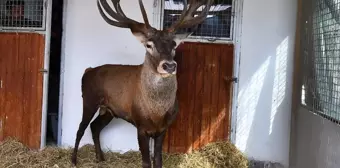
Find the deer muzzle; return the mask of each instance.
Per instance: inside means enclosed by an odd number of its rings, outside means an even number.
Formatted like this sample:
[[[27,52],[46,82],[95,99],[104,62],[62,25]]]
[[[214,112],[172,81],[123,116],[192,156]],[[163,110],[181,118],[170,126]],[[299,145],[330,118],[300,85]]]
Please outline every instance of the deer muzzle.
[[[162,76],[166,77],[171,75],[175,75],[177,70],[177,63],[174,61],[168,61],[164,60],[160,62],[157,68],[158,74],[159,72]]]

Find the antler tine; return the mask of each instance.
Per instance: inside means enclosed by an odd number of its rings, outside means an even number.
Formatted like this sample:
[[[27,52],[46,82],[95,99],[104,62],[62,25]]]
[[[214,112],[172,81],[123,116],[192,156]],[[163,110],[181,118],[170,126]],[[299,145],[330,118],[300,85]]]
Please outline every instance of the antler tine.
[[[204,4],[204,0],[193,0],[188,9],[187,8],[187,4],[186,0],[184,0],[184,8],[180,17],[171,27],[167,29],[169,32],[173,32],[180,28],[186,28],[199,24],[204,21],[204,20],[208,14],[210,8],[213,1],[214,0],[206,0],[206,4],[205,2]],[[205,7],[200,14],[196,17],[194,17],[194,13],[200,6],[204,5],[205,4]]]
[[[117,0],[111,0],[114,5],[115,8],[118,14],[120,14],[122,16],[126,17],[126,16],[122,9],[121,8],[119,1],[117,3]]]
[[[142,1],[143,0],[139,0],[140,9],[143,16],[143,19],[146,26],[147,27],[149,28],[150,26],[146,12]]]
[[[113,11],[113,10],[109,5],[106,0],[101,0],[97,0],[97,6],[101,15],[106,22],[111,25],[114,26],[125,28],[131,28],[132,24],[140,24],[140,23],[127,17],[126,16],[122,10],[120,4],[120,0],[111,0],[113,4],[113,5],[117,12]],[[104,13],[103,8],[112,18],[113,18],[118,21],[115,21],[107,17]],[[103,9],[101,8],[102,5]],[[98,2],[100,1],[100,3]],[[101,2],[101,6],[100,5]]]
[[[97,1],[97,6],[99,10],[99,12],[103,19],[109,24],[113,26],[124,28],[128,28],[128,25],[124,23],[120,22],[119,22],[112,20],[105,15],[104,12],[99,3],[99,1]]]

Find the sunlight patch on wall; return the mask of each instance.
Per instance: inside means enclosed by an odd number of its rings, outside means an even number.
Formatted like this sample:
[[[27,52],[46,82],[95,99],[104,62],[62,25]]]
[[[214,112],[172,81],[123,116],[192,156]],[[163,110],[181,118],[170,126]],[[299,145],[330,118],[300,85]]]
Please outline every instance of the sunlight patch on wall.
[[[281,104],[285,97],[286,87],[287,80],[286,82],[287,74],[286,76],[287,70],[287,65],[288,49],[288,45],[289,37],[287,36],[280,44],[276,49],[276,54],[275,71],[275,75],[273,87],[272,99],[272,103],[270,119],[270,124],[269,133],[270,135],[272,133],[273,123],[276,113],[277,115],[278,108]]]
[[[237,115],[237,121],[238,125],[236,138],[237,140],[236,145],[241,151],[245,151],[247,144],[248,139],[253,120],[254,120],[254,116],[259,99],[263,87],[264,81],[264,79],[267,72],[271,57],[270,55],[256,72],[253,75],[250,80],[250,81],[247,82],[246,86],[239,91],[238,102],[238,111],[242,113]]]
[[[305,96],[305,87],[303,84],[302,86],[301,90],[302,88],[301,93],[301,101],[302,105],[306,105]]]

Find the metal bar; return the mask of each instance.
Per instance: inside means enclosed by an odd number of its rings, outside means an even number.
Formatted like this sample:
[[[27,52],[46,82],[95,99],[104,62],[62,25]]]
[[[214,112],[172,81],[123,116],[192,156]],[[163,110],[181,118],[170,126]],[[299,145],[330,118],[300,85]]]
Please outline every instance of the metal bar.
[[[233,7],[234,15],[235,15],[232,22],[233,22],[233,32],[232,36],[234,45],[234,61],[233,76],[239,78],[240,74],[240,66],[241,50],[241,46],[242,28],[243,4],[244,0],[234,0],[233,3]],[[233,85],[233,89],[232,102],[231,107],[232,105],[231,112],[231,128],[230,139],[231,143],[236,144],[237,121],[237,110],[238,100],[239,82],[234,82]]]
[[[65,54],[66,56],[65,49],[66,49],[65,44],[66,36],[62,35],[61,51],[60,76],[60,83],[59,98],[59,102],[58,121],[58,138],[57,143],[59,147],[62,143],[62,127],[63,109],[64,91],[64,80],[65,62]],[[63,17],[67,17],[67,9],[68,1],[63,0]],[[63,19],[62,24],[62,28],[65,30],[66,25],[67,21],[66,19]]]
[[[45,147],[46,145],[46,136],[47,118],[47,114],[48,94],[48,84],[49,74],[48,69],[49,71],[50,50],[51,27],[51,25],[52,19],[51,21],[52,13],[52,0],[44,0],[44,2],[46,5],[46,29],[45,42],[45,46],[44,69],[48,70],[47,71],[47,73],[43,73],[43,94],[42,113],[41,132],[41,146],[40,144],[41,149]]]
[[[232,6],[231,17],[230,28],[229,32],[231,40],[235,39],[234,38],[234,35],[233,34],[235,30],[234,29],[235,23],[236,11],[239,11],[238,5],[239,3],[243,3],[244,2],[240,2],[237,0],[233,0],[232,2]],[[237,13],[238,17],[240,14],[241,13]]]
[[[223,40],[219,39],[212,41],[207,39],[193,38],[192,39],[189,35],[189,37],[182,41],[187,42],[196,42],[200,43],[198,42],[207,43],[222,44],[234,44],[234,41],[230,39],[225,39]]]
[[[16,29],[18,30],[0,30],[0,33],[31,33],[42,34],[46,34],[46,31],[45,30],[41,31],[36,31],[26,30],[22,30]]]
[[[334,13],[334,7],[340,5],[340,1],[335,1],[313,0],[312,3],[308,2],[310,6],[305,8],[304,15],[306,21],[304,24],[304,38],[301,42],[302,49],[301,54],[303,55],[304,61],[301,67],[302,71],[304,72],[301,79],[304,84],[303,95],[306,101],[305,105],[302,98],[301,100],[301,104],[309,108],[326,118],[335,122],[340,120],[340,74],[338,72],[340,68],[340,59],[338,56],[340,53],[340,41],[339,34],[340,26],[338,22],[340,16]],[[308,5],[306,1],[304,5]]]

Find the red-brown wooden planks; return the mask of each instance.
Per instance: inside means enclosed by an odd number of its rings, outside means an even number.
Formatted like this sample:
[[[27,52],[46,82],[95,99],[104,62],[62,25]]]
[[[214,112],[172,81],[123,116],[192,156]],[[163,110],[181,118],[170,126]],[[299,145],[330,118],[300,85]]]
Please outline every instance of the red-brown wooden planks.
[[[219,73],[220,67],[220,63],[219,59],[221,56],[221,50],[219,49],[215,49],[211,46],[212,52],[211,50],[212,54],[211,57],[212,59],[210,67],[211,69],[211,78],[212,80],[210,81],[212,86],[211,92],[210,115],[210,123],[209,142],[214,142],[218,140],[218,136],[222,127],[223,130],[224,125],[223,121],[218,108],[219,92],[220,87],[219,82],[220,75]],[[221,48],[220,45],[219,48]]]
[[[196,54],[195,55],[195,61],[192,61],[196,64],[195,71],[196,71],[195,76],[196,77],[195,84],[195,88],[190,91],[194,92],[195,98],[194,96],[195,102],[193,111],[189,112],[194,115],[194,117],[192,125],[194,127],[193,132],[193,139],[194,137],[193,144],[193,150],[198,149],[200,148],[201,142],[201,131],[202,119],[203,99],[203,93],[204,81],[203,77],[205,69],[204,70],[205,64],[205,58],[203,54],[201,53],[204,53],[204,47],[198,47],[195,45],[191,45],[191,52]]]
[[[0,95],[3,103],[3,107],[0,112],[3,116],[4,123],[3,124],[3,137],[15,137],[25,144],[32,148],[40,148],[40,142],[41,133],[42,97],[43,75],[39,70],[43,68],[44,54],[44,36],[39,34],[27,33],[0,33],[0,45],[2,61],[4,65],[2,68],[3,87],[1,91],[3,94]]]
[[[178,63],[178,92],[177,94],[180,106],[179,113],[176,120],[169,129],[163,144],[163,151],[172,153],[177,152],[183,153],[198,149],[204,146],[208,143],[221,140],[228,140],[230,125],[230,113],[232,86],[231,80],[226,80],[223,78],[232,79],[233,65],[233,45],[227,44],[214,44],[202,43],[186,42],[177,49],[176,59]]]
[[[230,56],[227,57],[221,56],[222,60],[220,61],[225,63],[224,70],[224,74],[220,74],[222,79],[224,77],[221,75],[226,75],[224,76],[229,80],[224,80],[225,87],[224,91],[225,95],[224,100],[224,111],[225,115],[224,120],[225,125],[224,130],[224,139],[226,140],[229,138],[230,134],[230,125],[231,115],[232,95],[233,91],[232,86],[233,71],[234,59],[234,50],[233,45],[229,45],[229,47],[226,47],[222,49],[223,53],[229,53]]]
[[[205,59],[205,61],[203,79],[204,82],[203,87],[203,101],[202,103],[203,107],[201,112],[202,116],[201,121],[202,119],[201,128],[201,146],[208,143],[209,142],[210,122],[211,116],[210,112],[211,104],[211,84],[212,78],[211,69],[210,65],[212,64],[212,56],[213,54],[209,44],[208,43],[206,48],[201,43],[198,47],[204,48],[203,54],[204,54],[202,59]]]
[[[226,123],[224,119],[225,117],[226,119],[227,112],[225,106],[226,108],[226,97],[228,96],[226,90],[226,82],[223,75],[227,72],[226,69],[229,69],[233,67],[222,66],[221,64],[218,72],[220,77],[218,79],[218,84],[219,88],[218,97],[217,109],[219,116],[217,120],[222,120],[222,123],[224,124],[220,124],[216,129],[221,130],[216,133],[217,137],[218,140],[222,140],[225,139],[224,131],[225,127],[227,127],[229,123],[228,122]],[[225,62],[227,57],[225,55],[223,58],[223,54],[226,53],[223,49],[221,50],[219,54],[218,59],[220,63],[224,62]]]
[[[3,102],[4,98],[4,94],[3,89],[2,90],[0,85],[0,140],[1,142],[3,139],[4,127],[3,129],[4,121],[4,106]],[[5,68],[4,59],[3,55],[2,57],[0,52],[0,84],[1,86],[2,84],[2,80],[4,80],[5,72],[4,74]],[[6,41],[1,41],[0,39],[0,51],[1,51],[5,50],[4,43],[5,45]]]
[[[186,49],[184,56],[186,58],[185,61],[190,63],[187,65],[182,63],[182,65],[189,67],[186,69],[188,76],[187,78],[188,80],[186,84],[187,85],[187,89],[185,90],[193,90],[187,93],[183,92],[181,93],[187,95],[186,100],[184,106],[187,106],[187,110],[189,113],[187,114],[183,114],[187,116],[187,127],[186,132],[187,130],[187,136],[186,143],[187,145],[184,152],[191,151],[193,147],[194,135],[193,136],[194,131],[194,127],[193,126],[195,113],[193,113],[195,105],[195,92],[194,92],[196,88],[195,84],[196,78],[195,72],[196,68],[195,62],[191,61],[190,60],[196,56],[198,52],[191,52],[189,51],[193,51],[193,46],[189,45],[191,46],[187,46],[187,51]]]

